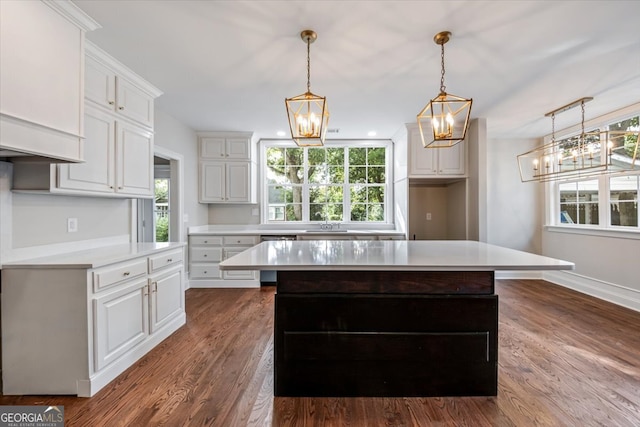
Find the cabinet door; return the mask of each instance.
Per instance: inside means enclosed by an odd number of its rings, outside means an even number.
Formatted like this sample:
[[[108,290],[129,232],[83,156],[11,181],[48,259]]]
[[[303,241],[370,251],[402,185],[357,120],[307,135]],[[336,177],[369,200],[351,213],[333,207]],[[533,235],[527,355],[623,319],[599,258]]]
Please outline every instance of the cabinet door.
[[[225,158],[226,150],[225,146],[226,142],[224,138],[214,137],[203,137],[200,139],[199,150],[200,150],[199,154],[201,158],[208,159],[217,160],[221,160]]]
[[[115,87],[115,73],[98,61],[88,56],[85,58],[85,98],[103,108],[114,111],[116,98]]]
[[[224,201],[225,193],[225,164],[218,162],[200,162],[200,178],[199,183],[200,187],[199,196],[199,202],[204,203],[218,203]]]
[[[85,117],[84,163],[74,164],[64,164],[58,165],[58,178],[57,187],[63,189],[80,190],[107,193],[114,193],[115,171],[115,120],[108,114],[87,106]]]
[[[116,146],[117,184],[116,191],[121,194],[125,194],[144,197],[152,197],[154,189],[153,172],[153,137],[151,133],[134,125],[119,120],[117,124],[118,137]]]
[[[250,162],[239,162],[237,163],[227,163],[226,168],[226,193],[227,193],[225,201],[230,202],[250,202]]]
[[[409,157],[409,176],[427,176],[436,175],[438,172],[437,165],[439,149],[431,148],[424,148],[422,144],[420,134],[418,130],[412,130],[409,136]]]
[[[236,280],[240,280],[244,279],[249,280],[254,280],[257,276],[257,272],[253,270],[223,270],[223,279]],[[225,249],[224,254],[224,259],[227,259],[242,252],[249,247],[240,247],[236,248]]]
[[[146,339],[148,335],[148,290],[147,279],[143,278],[134,282],[118,291],[93,299],[95,329],[94,330],[94,354],[95,370],[98,371]]]
[[[153,333],[159,329],[175,317],[184,311],[184,293],[182,283],[182,267],[154,276],[150,278],[150,333]]]
[[[128,118],[138,122],[152,129],[153,125],[154,102],[152,97],[148,95],[129,81],[119,76],[116,78],[117,98],[116,96],[117,112]]]
[[[463,175],[465,172],[465,140],[451,147],[436,149],[439,153],[438,166],[438,173],[442,175]]]
[[[226,157],[230,159],[239,159],[250,160],[250,140],[246,138],[227,138],[226,141]]]

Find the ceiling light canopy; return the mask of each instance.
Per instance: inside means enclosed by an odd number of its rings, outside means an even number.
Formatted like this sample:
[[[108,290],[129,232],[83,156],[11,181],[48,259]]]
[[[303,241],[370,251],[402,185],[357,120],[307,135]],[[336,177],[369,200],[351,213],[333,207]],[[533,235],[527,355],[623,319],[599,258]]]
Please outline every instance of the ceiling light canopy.
[[[300,35],[302,39],[307,45],[307,91],[303,94],[285,99],[285,102],[291,134],[292,138],[298,146],[323,146],[328,125],[329,114],[326,97],[319,96],[312,93],[310,89],[310,44],[314,42],[317,38],[317,34],[311,30],[303,30]]]
[[[425,106],[421,112],[417,115],[417,119],[423,144],[427,148],[441,148],[450,147],[464,140],[468,127],[472,100],[446,93],[446,87],[444,83],[445,70],[444,59],[444,44],[448,42],[451,36],[450,31],[444,31],[434,35],[434,42],[441,46],[441,70],[440,93]]]

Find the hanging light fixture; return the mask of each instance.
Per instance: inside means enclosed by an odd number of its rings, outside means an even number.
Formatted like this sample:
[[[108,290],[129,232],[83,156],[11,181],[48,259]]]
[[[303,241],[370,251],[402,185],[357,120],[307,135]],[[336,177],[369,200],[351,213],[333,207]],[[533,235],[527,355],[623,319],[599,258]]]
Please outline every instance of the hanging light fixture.
[[[314,42],[317,38],[317,34],[311,30],[303,30],[300,35],[302,39],[307,45],[307,91],[303,94],[290,98],[286,98],[285,101],[290,129],[292,138],[298,146],[323,146],[328,125],[329,113],[326,98],[313,94],[310,89],[310,44]]]
[[[440,92],[438,96],[430,101],[417,116],[423,146],[427,148],[441,148],[450,147],[464,140],[468,128],[472,99],[467,99],[446,93],[446,87],[444,83],[445,70],[444,59],[444,44],[448,42],[451,36],[450,31],[444,31],[434,35],[434,42],[441,46],[441,73]]]
[[[552,118],[552,135],[549,143],[517,156],[520,175],[522,182],[534,181],[543,182],[566,179],[581,178],[607,173],[613,173],[631,171],[640,169],[639,146],[639,132],[631,130],[622,131],[604,130],[585,132],[584,118],[585,114],[585,103],[591,101],[593,97],[584,97],[548,113],[544,115]],[[580,134],[557,141],[555,135],[555,115],[580,105],[581,113]]]

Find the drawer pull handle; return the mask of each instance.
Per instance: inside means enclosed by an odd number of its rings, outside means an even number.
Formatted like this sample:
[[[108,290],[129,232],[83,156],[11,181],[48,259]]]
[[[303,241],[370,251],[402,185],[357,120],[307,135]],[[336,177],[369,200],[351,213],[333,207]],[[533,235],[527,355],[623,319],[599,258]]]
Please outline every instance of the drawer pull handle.
[[[204,274],[207,274],[207,271],[205,269]]]
[[[167,261],[168,262],[172,262],[172,258],[168,258]]]
[[[237,243],[241,243],[240,239],[239,241],[238,239]]]
[[[204,242],[205,244],[209,242],[207,241],[206,239]]]
[[[120,110],[124,110],[124,108],[125,107],[121,106],[117,108]]]
[[[204,254],[204,257],[207,257],[207,254]]]
[[[131,274],[129,273],[131,272],[127,271],[123,273],[124,276],[128,276]]]
[[[114,105],[116,103],[113,101],[108,101],[109,106],[110,105]]]

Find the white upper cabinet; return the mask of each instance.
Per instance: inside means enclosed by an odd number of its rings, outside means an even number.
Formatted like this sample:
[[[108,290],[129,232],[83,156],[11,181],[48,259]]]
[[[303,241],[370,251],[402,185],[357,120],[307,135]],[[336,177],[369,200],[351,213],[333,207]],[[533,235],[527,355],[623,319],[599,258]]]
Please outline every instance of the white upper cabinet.
[[[463,141],[451,147],[445,148],[423,148],[419,130],[416,125],[416,128],[411,127],[408,132],[409,142],[408,140],[409,148],[408,153],[409,177],[439,177],[464,176],[466,172],[465,163],[465,149],[466,141]]]
[[[198,134],[199,138],[199,203],[256,203],[256,188],[257,170],[255,148],[255,144],[252,140],[252,134],[239,132],[232,133],[214,132],[204,132]]]
[[[119,63],[91,43],[87,43],[86,52],[85,77],[85,97],[87,101],[107,111],[115,113],[120,117],[129,119],[149,128],[153,129],[154,105],[154,99],[161,94],[159,90],[149,84],[123,65]]]
[[[85,32],[96,29],[100,26],[70,1],[0,1],[0,125],[2,132],[0,136],[0,157],[22,154],[44,157],[55,160],[76,162],[84,160],[82,156],[84,85],[84,54]]]
[[[19,191],[33,191],[79,195],[92,195],[114,197],[135,197],[148,198],[153,197],[154,188],[153,173],[153,107],[154,97],[162,93],[95,46],[87,42],[86,75],[86,86],[84,163],[49,165],[27,159],[15,158],[14,163],[13,189]]]
[[[251,141],[248,137],[241,138],[205,137],[201,137],[199,146],[201,159],[222,160],[228,159],[245,160],[251,160],[251,152],[250,147]]]

